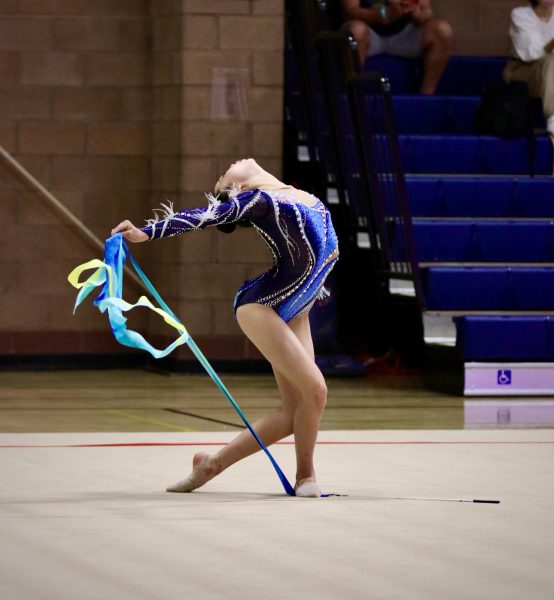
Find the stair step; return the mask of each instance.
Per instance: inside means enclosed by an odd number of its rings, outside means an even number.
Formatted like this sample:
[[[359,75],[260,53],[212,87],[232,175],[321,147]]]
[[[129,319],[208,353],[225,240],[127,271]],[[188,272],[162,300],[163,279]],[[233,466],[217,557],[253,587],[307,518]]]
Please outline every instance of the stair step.
[[[511,316],[501,315],[495,316],[473,315],[454,318],[457,334],[457,346],[464,361],[489,361],[512,360],[539,361],[554,360],[554,314],[549,316]]]
[[[495,176],[482,177],[466,176],[442,176],[438,177],[418,176],[409,176],[406,181],[409,201],[413,217],[476,217],[554,218],[554,178],[550,177],[520,178],[512,176],[507,177]]]
[[[484,86],[489,83],[502,81],[502,74],[507,58],[502,57],[451,56],[435,93],[439,95],[460,95],[479,96]],[[423,69],[422,59],[408,59],[384,55],[367,58],[364,68],[365,71],[378,71],[386,75],[391,84],[393,94],[418,93]]]
[[[469,263],[473,262],[486,263],[554,263],[554,221],[513,221],[451,220],[447,221],[418,219],[413,221],[413,229],[417,261],[425,263],[436,261],[441,262]],[[396,256],[401,259],[403,252]],[[397,223],[397,228],[400,229],[401,225]],[[396,239],[402,239],[399,234]]]
[[[535,267],[429,267],[421,270],[425,297],[426,309],[430,311],[544,311],[554,311],[554,267]]]
[[[398,133],[410,135],[416,134],[427,135],[475,135],[475,120],[477,108],[480,102],[480,96],[438,96],[416,95],[394,95],[393,100],[396,128]],[[533,116],[535,129],[544,130],[546,126],[541,103],[537,100],[534,104]]]
[[[401,135],[399,141],[404,169],[407,173],[460,174],[530,174],[528,141],[524,139],[506,140],[490,136],[429,136],[415,135],[411,136]],[[535,173],[544,175],[553,173],[552,142],[545,136],[537,138],[535,164]]]

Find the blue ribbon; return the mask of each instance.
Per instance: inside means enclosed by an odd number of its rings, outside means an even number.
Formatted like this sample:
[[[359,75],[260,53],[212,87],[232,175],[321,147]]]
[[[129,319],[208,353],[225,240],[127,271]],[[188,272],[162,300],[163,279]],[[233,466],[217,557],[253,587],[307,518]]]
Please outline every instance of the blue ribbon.
[[[75,310],[94,288],[101,285],[102,289],[94,302],[102,312],[107,312],[112,330],[117,340],[123,345],[148,351],[155,358],[160,358],[167,355],[178,346],[186,343],[211,378],[242,420],[272,464],[287,494],[291,496],[295,496],[295,491],[268,449],[250,424],[242,410],[234,399],[182,323],[164,301],[142,270],[128,248],[120,232],[106,240],[104,261],[94,260],[79,266],[68,277],[71,284],[80,289],[75,306]],[[171,344],[163,350],[156,349],[147,342],[144,337],[137,332],[128,330],[123,313],[137,306],[143,306],[154,310],[169,324],[178,330],[180,336]],[[133,306],[122,299],[123,279],[123,267],[127,256],[144,285],[157,302],[160,308],[156,308],[146,297],[142,296]],[[97,269],[85,282],[78,282],[79,273],[91,268]]]

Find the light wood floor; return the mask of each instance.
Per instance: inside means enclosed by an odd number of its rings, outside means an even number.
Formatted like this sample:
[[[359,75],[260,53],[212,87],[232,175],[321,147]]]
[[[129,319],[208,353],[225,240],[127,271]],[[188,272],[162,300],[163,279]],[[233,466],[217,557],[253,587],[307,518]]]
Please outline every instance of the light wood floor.
[[[318,480],[323,490],[341,496],[315,499],[288,498],[266,456],[260,452],[236,464],[193,494],[168,494],[164,487],[188,474],[193,454],[201,449],[212,453],[238,432],[239,419],[207,376],[165,376],[144,371],[0,373],[0,598],[28,600],[165,600],[182,597],[197,600],[303,599],[347,600],[551,600],[554,587],[554,522],[552,518],[554,429],[464,430],[464,400],[423,390],[417,374],[329,380],[329,399],[316,450]],[[224,380],[251,421],[279,402],[275,385],[270,376],[224,376]],[[286,475],[295,477],[295,453],[290,439],[270,449]],[[500,504],[472,503],[473,498],[501,500]]]
[[[241,421],[208,376],[170,376],[139,370],[115,371],[0,372],[0,432],[17,432],[204,431],[235,431],[242,427]],[[424,389],[417,373],[395,376],[376,375],[369,378],[328,379],[329,401],[321,425],[321,430],[384,429],[460,429],[464,427],[464,406],[462,398],[441,395]],[[253,421],[278,404],[279,398],[273,378],[268,375],[224,375],[223,380],[249,419]]]
[[[263,452],[238,463],[193,494],[164,493],[165,486],[188,474],[193,453],[201,450],[213,451],[231,439],[235,432],[83,433],[0,433],[0,598],[23,600],[168,600],[178,598],[201,600],[281,600],[288,598],[307,600],[551,600],[554,587],[554,522],[552,518],[554,435],[552,431],[322,431],[317,449],[318,480],[324,491],[339,493],[340,497],[309,499],[287,497]],[[294,476],[294,449],[290,444],[272,446],[273,455],[288,476]],[[463,498],[499,499],[501,504],[458,503]]]

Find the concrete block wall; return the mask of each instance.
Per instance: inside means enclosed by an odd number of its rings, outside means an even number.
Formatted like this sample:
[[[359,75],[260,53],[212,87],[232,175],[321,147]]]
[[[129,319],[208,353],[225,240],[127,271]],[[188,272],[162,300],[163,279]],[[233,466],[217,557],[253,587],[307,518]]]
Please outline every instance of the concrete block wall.
[[[109,1],[105,0],[3,0],[0,4],[0,143],[103,240],[122,214],[138,217],[144,213],[150,188],[151,40],[150,0]],[[0,161],[0,218],[4,232],[0,239],[0,354],[119,352],[103,320],[88,306],[72,317],[73,291],[65,279],[71,268],[98,255],[53,208]]]
[[[510,22],[510,12],[515,6],[529,5],[523,0],[432,0],[432,5],[437,17],[445,18],[452,24],[455,34],[453,53],[459,55],[483,55],[504,56],[510,54],[510,45],[508,33]]]
[[[0,4],[0,143],[103,240],[113,224],[126,217],[140,224],[161,201],[172,200],[176,209],[205,205],[205,195],[228,165],[240,157],[254,156],[279,177],[281,159],[283,4],[280,0],[4,0]],[[75,295],[65,278],[72,267],[100,254],[4,164],[0,162],[0,215],[6,231],[0,242],[0,355],[48,353],[109,353],[126,351],[113,342],[105,319],[91,305],[83,305],[74,318],[71,313]],[[210,357],[241,358],[255,355],[238,330],[231,307],[234,293],[243,280],[268,267],[269,254],[251,231],[240,230],[233,237],[211,230],[132,248],[167,301],[183,320]],[[212,113],[214,78],[221,68],[238,69],[244,103],[239,116]],[[167,329],[154,319],[131,317],[133,324],[162,339]],[[126,297],[135,298],[138,292],[129,284]]]
[[[207,203],[205,195],[231,163],[240,158],[254,156],[266,168],[279,176],[281,168],[284,2],[260,0],[224,0],[214,1],[185,0],[153,3],[154,92],[153,151],[154,170],[153,197],[172,200],[178,208],[202,206]],[[152,243],[148,250],[155,264],[160,288],[165,290],[171,304],[209,356],[220,358],[248,358],[256,355],[239,330],[234,317],[232,304],[237,288],[243,281],[267,268],[271,262],[270,253],[251,230],[237,229],[231,237],[213,229]],[[222,96],[216,80],[225,68],[229,85]],[[243,104],[240,114],[233,114],[234,92],[242,96]],[[215,109],[217,102],[230,109],[230,114]],[[187,349],[175,354],[179,358],[188,356]]]

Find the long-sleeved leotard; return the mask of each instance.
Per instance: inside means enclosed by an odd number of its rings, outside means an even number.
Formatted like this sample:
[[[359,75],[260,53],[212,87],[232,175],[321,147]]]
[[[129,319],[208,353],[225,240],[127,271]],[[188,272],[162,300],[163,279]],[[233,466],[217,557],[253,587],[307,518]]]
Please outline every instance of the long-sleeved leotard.
[[[258,276],[244,282],[237,292],[234,303],[235,310],[244,304],[257,303],[272,307],[284,320],[288,321],[311,308],[314,302],[324,291],[323,285],[327,276],[338,258],[338,243],[329,212],[321,201],[313,196],[314,204],[309,206],[296,200],[293,191],[274,191],[253,190],[231,195],[230,201],[220,202],[211,196],[208,207],[185,210],[175,213],[171,210],[164,215],[165,219],[152,219],[141,229],[153,239],[168,237],[203,228],[246,221],[251,223],[271,250],[274,261],[272,268]]]

